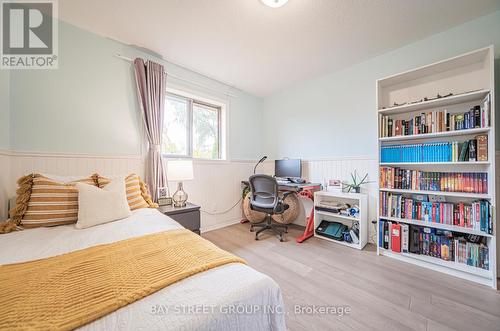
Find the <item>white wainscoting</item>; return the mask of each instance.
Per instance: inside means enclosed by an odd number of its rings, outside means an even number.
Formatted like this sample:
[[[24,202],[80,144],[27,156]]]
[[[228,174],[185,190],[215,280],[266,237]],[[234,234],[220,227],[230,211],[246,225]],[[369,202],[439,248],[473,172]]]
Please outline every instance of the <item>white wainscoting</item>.
[[[4,197],[0,192],[0,199],[2,206],[6,206],[9,199],[15,196],[16,184],[17,179],[27,174],[35,172],[61,176],[87,176],[93,173],[124,175],[132,172],[137,173],[142,175],[144,171],[144,163],[141,157],[137,156],[114,156],[70,155],[43,153],[21,152],[8,151],[0,153],[1,158],[3,155],[4,163],[0,157],[0,163],[2,171],[0,174],[1,189],[5,190]],[[4,164],[8,171],[4,172]],[[3,217],[7,216],[5,211]]]
[[[133,172],[144,176],[144,159],[139,156],[103,156],[81,155],[69,155],[42,153],[16,152],[2,152],[0,156],[0,202],[0,217],[6,218],[8,198],[15,196],[16,180],[20,177],[29,173],[36,172],[61,176],[86,176],[96,172],[106,175],[125,175]],[[238,201],[241,196],[241,180],[246,180],[252,173],[255,161],[251,160],[236,161],[195,161],[194,166],[195,179],[184,183],[185,190],[189,193],[189,201],[202,206],[202,218],[201,223],[202,231],[208,231],[239,222],[242,218],[241,204],[239,202],[234,208],[227,210]],[[175,192],[177,182],[169,182],[171,193]]]
[[[96,172],[103,174],[125,175],[133,172],[142,175],[144,172],[144,162],[142,157],[138,156],[106,156],[84,155],[71,155],[40,153],[13,152],[11,155],[11,173],[14,180],[28,173],[37,172],[62,176],[86,176]]]
[[[8,215],[8,199],[12,192],[12,186],[10,182],[10,176],[11,178],[10,171],[11,167],[10,166],[10,156],[8,152],[0,150],[0,221],[6,219]]]
[[[201,206],[202,211],[201,228],[202,232],[210,231],[239,222],[243,217],[240,199],[242,195],[242,191],[241,180],[248,180],[249,176],[253,173],[253,167],[256,161],[241,160],[243,161],[195,161],[194,166],[194,180],[184,182],[184,190],[188,193],[190,201]],[[169,182],[169,187],[172,194],[176,191],[176,182]],[[232,209],[230,208],[236,204]]]

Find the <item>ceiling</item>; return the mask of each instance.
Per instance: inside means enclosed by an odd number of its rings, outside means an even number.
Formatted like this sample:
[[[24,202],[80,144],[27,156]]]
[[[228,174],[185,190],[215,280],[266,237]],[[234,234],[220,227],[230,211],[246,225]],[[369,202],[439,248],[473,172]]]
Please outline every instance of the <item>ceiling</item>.
[[[296,82],[341,69],[468,21],[500,8],[500,0],[289,0],[285,6],[275,9],[267,7],[257,0],[59,0],[59,16],[63,20],[101,35],[129,44],[141,46],[162,55],[165,59],[258,96],[267,96]]]

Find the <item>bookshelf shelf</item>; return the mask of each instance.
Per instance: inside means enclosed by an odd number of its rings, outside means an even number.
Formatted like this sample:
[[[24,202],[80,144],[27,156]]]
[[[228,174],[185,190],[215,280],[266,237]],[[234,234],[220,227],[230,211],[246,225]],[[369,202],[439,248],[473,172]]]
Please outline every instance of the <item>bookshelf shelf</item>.
[[[359,223],[360,219],[358,218],[357,218],[346,216],[340,214],[334,213],[318,210],[316,210],[316,212],[317,214],[329,216],[338,218],[353,221],[358,221]]]
[[[388,137],[383,137],[379,138],[380,143],[381,142],[404,141],[409,140],[432,139],[444,137],[452,137],[459,136],[474,135],[484,133],[488,133],[490,130],[490,128],[473,128],[475,129],[457,130],[432,133],[412,135],[404,135]]]
[[[477,200],[487,200],[493,228],[493,235],[478,230],[446,224],[382,216],[380,205],[382,201],[377,200],[378,223],[377,228],[377,254],[385,256],[486,285],[496,289],[499,270],[497,262],[496,180],[495,165],[495,110],[494,53],[493,46],[484,48],[408,71],[377,80],[377,104],[376,109],[378,120],[378,172],[382,175],[381,167],[396,167],[403,170],[412,170],[430,172],[476,172],[487,173],[488,194],[437,191],[378,188],[379,193],[388,192],[410,195],[433,196],[444,201],[455,203],[463,202],[469,204]],[[477,256],[468,255],[468,258],[480,260],[486,253],[489,270],[482,269],[453,261],[446,261],[436,257],[403,252],[403,245],[399,246],[397,232],[387,231],[387,226],[380,222],[389,222],[409,225],[410,233],[419,233],[417,228],[439,229],[453,231],[456,235],[444,244],[450,245],[463,235],[477,235],[482,237],[481,245],[487,246],[487,252],[477,244]],[[388,162],[382,163],[380,157],[384,147],[391,145],[407,145],[433,143],[448,145],[454,142],[462,143],[475,139],[477,135],[487,135],[487,161],[466,162]],[[464,120],[470,109],[476,109],[479,105],[482,125],[487,127],[429,133],[403,136],[381,137],[381,131],[387,132],[387,116],[391,115],[392,121],[405,121],[409,118],[420,120],[419,125],[434,128],[450,127],[450,123],[444,123],[440,114],[463,115]],[[384,108],[391,104],[451,93],[456,94],[449,97],[392,107]],[[430,244],[435,238],[416,235],[404,242],[412,244],[412,240],[418,240],[417,245]],[[467,115],[468,125],[457,127],[468,127],[476,125],[471,115]],[[386,240],[388,235],[389,249],[380,248],[379,243]],[[433,160],[442,159],[442,154],[436,154]],[[462,256],[469,253],[473,251],[461,251]],[[394,239],[396,245],[391,249],[391,243]],[[457,117],[450,116],[453,122]],[[450,121],[447,116],[444,121]],[[465,237],[460,240],[469,240]],[[459,94],[464,91],[470,92]]]
[[[439,223],[416,220],[406,219],[391,217],[380,216],[381,219],[409,224],[413,224],[415,225],[434,228],[451,231],[470,234],[483,236],[488,237],[493,237],[493,235],[481,231],[463,227],[445,224]]]
[[[491,91],[487,90],[479,90],[443,98],[411,104],[410,104],[382,109],[379,109],[379,113],[385,115],[405,113],[434,108],[440,107],[444,107],[483,99]]]
[[[360,250],[362,250],[362,246],[361,248],[359,244],[348,243],[344,241],[339,241],[326,237],[316,234],[315,233],[315,237],[332,242],[336,243],[337,244],[349,247]]]
[[[392,257],[402,261],[412,263],[435,270],[436,268],[440,271],[474,281],[481,283],[485,285],[490,285],[493,280],[493,274],[492,270],[487,270],[451,261],[447,261],[430,256],[407,253],[399,253],[389,250],[381,248],[379,253],[382,255]]]
[[[380,188],[379,190],[381,191],[397,193],[417,194],[424,195],[434,195],[443,196],[456,197],[474,199],[492,199],[491,195],[485,194],[472,193],[458,192],[445,192],[437,191],[415,190],[410,190],[394,189]]]

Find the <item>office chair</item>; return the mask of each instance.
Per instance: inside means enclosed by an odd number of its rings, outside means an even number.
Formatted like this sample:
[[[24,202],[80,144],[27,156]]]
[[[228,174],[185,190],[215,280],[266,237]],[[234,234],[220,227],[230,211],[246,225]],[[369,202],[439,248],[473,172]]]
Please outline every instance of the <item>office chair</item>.
[[[249,182],[251,191],[250,198],[250,208],[253,210],[266,213],[266,218],[263,222],[251,225],[250,231],[253,232],[255,228],[260,228],[255,235],[255,240],[258,240],[259,234],[268,229],[273,230],[278,235],[281,242],[285,240],[283,240],[284,233],[287,233],[288,229],[287,225],[273,223],[271,216],[277,214],[283,214],[290,206],[283,202],[287,195],[291,194],[293,192],[286,192],[281,196],[279,195],[278,184],[275,178],[267,175],[258,174],[250,177]]]

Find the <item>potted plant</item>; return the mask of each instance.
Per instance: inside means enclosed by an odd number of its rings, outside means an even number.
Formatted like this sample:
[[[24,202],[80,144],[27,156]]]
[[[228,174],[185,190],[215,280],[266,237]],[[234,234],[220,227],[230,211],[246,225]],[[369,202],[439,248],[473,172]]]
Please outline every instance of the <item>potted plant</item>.
[[[360,193],[361,188],[361,184],[362,185],[369,183],[371,183],[367,180],[368,176],[367,172],[362,179],[359,179],[358,176],[356,169],[353,174],[352,172],[351,175],[352,183],[343,182],[343,186],[345,191],[346,189],[349,194],[352,190],[355,193]]]

